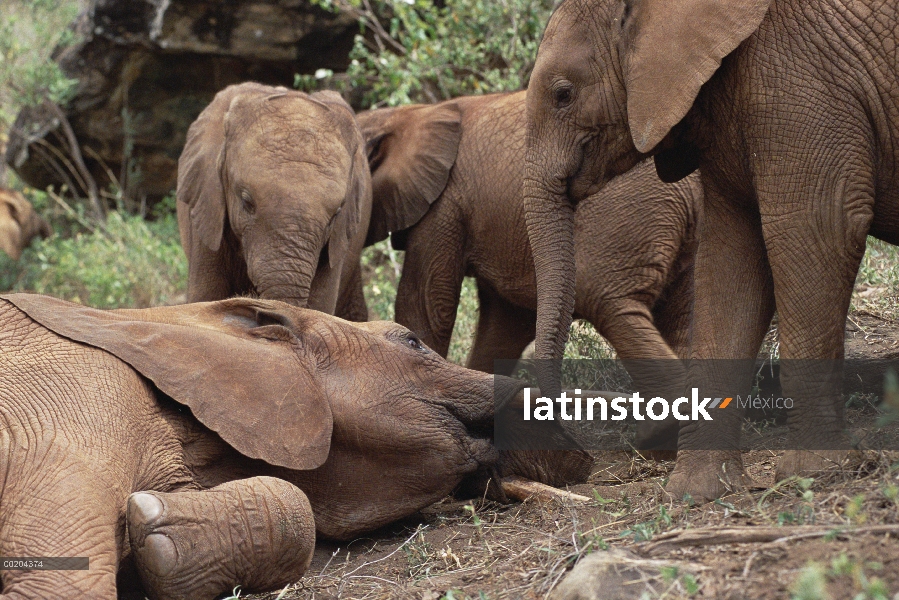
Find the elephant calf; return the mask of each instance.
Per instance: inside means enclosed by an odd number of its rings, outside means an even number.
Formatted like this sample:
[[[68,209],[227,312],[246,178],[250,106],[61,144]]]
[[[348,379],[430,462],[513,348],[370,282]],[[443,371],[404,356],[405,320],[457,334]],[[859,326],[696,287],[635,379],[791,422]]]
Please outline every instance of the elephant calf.
[[[420,220],[410,229],[393,234],[393,244],[407,250],[396,300],[396,320],[420,335],[424,341],[445,357],[453,329],[463,276],[476,277],[480,307],[476,338],[468,359],[468,367],[492,373],[495,359],[516,359],[535,335],[537,296],[534,262],[528,240],[523,203],[526,91],[513,93],[461,98],[431,106],[414,105],[363,112],[356,116],[365,137],[372,175],[375,211],[395,189],[415,191],[425,203]],[[692,295],[692,274],[698,213],[702,196],[698,175],[672,185],[660,182],[650,161],[613,180],[607,187],[579,202],[576,215],[577,315],[590,321],[624,359],[669,359],[684,355],[688,344]],[[445,186],[438,189],[430,183],[437,168],[443,168]],[[456,129],[436,128],[434,121],[446,122],[448,114],[455,115]],[[640,389],[649,389],[660,384],[651,382]]]
[[[498,460],[487,434],[493,419],[494,377],[447,363],[402,326],[383,322],[357,324],[276,301],[241,299],[139,310],[101,311],[42,296],[15,293],[0,298],[0,557],[61,556],[90,558],[89,571],[0,570],[2,597],[110,598],[116,596],[116,575],[137,569],[147,594],[156,598],[211,598],[239,584],[250,590],[267,590],[297,580],[310,563],[316,534],[344,540],[410,514],[448,494],[465,476]],[[581,479],[590,465],[577,452]],[[518,472],[548,473],[541,465]]]
[[[22,252],[36,236],[47,238],[52,234],[52,229],[47,221],[35,212],[31,205],[19,191],[0,188],[0,249],[14,260],[18,260]]]
[[[363,142],[350,107],[334,92],[307,93],[252,83],[231,86],[220,92],[189,129],[186,144],[179,161],[177,209],[181,240],[189,262],[188,301],[210,301],[251,293],[359,321],[368,320],[362,289],[359,259],[368,230],[371,207],[370,177],[363,150]]]

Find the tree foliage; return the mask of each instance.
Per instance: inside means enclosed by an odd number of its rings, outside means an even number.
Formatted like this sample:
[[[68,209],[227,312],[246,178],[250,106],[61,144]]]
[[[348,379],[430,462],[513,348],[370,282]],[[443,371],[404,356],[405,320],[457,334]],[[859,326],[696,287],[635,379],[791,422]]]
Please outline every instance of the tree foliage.
[[[349,69],[345,75],[336,76],[329,71],[321,70],[313,76],[297,76],[297,85],[302,88],[331,87],[342,91],[363,90],[362,104],[366,107],[403,104],[413,102],[434,102],[462,95],[487,93],[520,89],[526,85],[542,32],[553,7],[553,0],[375,0],[311,0],[316,4],[332,10],[348,11],[359,18],[361,33],[356,38]]]
[[[0,5],[0,128],[4,133],[12,123],[21,108],[40,104],[46,100],[61,104],[70,98],[77,82],[66,77],[51,56],[57,47],[68,45],[75,40],[70,26],[80,10],[80,0],[1,0]]]

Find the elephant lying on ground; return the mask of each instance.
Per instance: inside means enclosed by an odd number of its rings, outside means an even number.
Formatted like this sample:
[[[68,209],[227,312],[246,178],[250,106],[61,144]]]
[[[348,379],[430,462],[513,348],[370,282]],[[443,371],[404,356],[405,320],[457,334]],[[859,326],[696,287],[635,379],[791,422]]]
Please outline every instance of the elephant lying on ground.
[[[221,91],[190,127],[185,148],[179,160],[177,207],[181,240],[189,262],[188,302],[209,301],[251,293],[267,299],[275,299],[360,321],[367,320],[358,261],[368,231],[371,206],[370,178],[362,140],[351,109],[335,92],[305,93],[248,82]]]
[[[441,355],[446,355],[454,325],[462,281],[465,275],[476,277],[480,307],[477,334],[468,359],[468,367],[493,373],[495,359],[517,359],[535,335],[537,296],[533,259],[527,237],[522,191],[525,139],[525,92],[460,98],[432,106],[414,105],[363,112],[356,117],[365,138],[372,171],[375,206],[380,202],[379,192],[401,175],[414,185],[419,163],[434,162],[433,147],[443,148],[457,142],[456,160],[445,165],[448,177],[426,214],[411,228],[393,235],[394,244],[406,250],[396,302],[396,321],[410,328]],[[695,175],[673,185],[660,182],[651,163],[642,164],[614,180],[601,192],[584,199],[576,208],[577,288],[575,314],[590,321],[624,359],[669,359],[684,355],[688,347],[692,293],[692,268],[701,188]],[[450,110],[460,113],[461,138],[450,132],[436,145],[433,135],[422,135]],[[636,377],[638,388],[656,395],[664,393]],[[642,448],[649,441],[637,439]]]
[[[747,366],[735,374],[720,361],[694,361],[689,383],[711,397],[747,394],[753,374],[752,365],[776,307],[778,313],[782,393],[796,402],[788,417],[793,447],[779,462],[776,479],[810,473],[840,462],[846,456],[840,370],[834,366],[844,354],[844,328],[853,286],[869,234],[896,245],[899,238],[899,5],[883,0],[567,0],[557,8],[545,31],[528,88],[525,202],[530,239],[537,265],[538,311],[536,358],[560,358],[563,352],[576,299],[574,205],[652,153],[661,178],[672,182],[699,168],[705,195],[695,268],[695,302],[691,354],[696,359],[743,359]],[[746,484],[739,446],[741,412],[731,409],[710,422],[687,422],[680,428],[678,461],[667,488],[678,499],[688,494],[696,501],[709,500]],[[545,372],[540,383],[551,393],[558,389],[557,373]]]
[[[344,540],[408,515],[448,494],[464,477],[498,460],[488,435],[493,419],[494,377],[447,363],[400,325],[383,322],[357,324],[279,302],[243,299],[139,310],[101,311],[42,296],[17,294],[0,297],[0,528],[0,556],[89,556],[90,571],[0,571],[2,597],[115,597],[117,572],[136,568],[148,594],[156,598],[211,598],[239,583],[246,589],[267,590],[298,579],[310,562],[316,534]],[[550,461],[530,469],[511,456],[503,472],[519,472],[554,484]],[[562,477],[584,478],[590,463],[579,452],[566,457]]]
[[[38,236],[46,238],[52,235],[52,229],[47,221],[35,212],[31,205],[19,191],[0,188],[0,249],[14,260],[18,260],[23,250],[31,243],[32,239]]]

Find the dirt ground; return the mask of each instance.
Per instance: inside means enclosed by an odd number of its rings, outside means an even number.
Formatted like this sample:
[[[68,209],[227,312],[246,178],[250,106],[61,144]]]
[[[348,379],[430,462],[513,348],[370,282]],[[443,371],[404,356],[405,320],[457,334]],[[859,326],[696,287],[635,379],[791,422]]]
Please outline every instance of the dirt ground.
[[[753,489],[708,504],[691,507],[671,500],[663,491],[673,463],[648,461],[628,453],[598,454],[589,483],[571,487],[571,491],[591,498],[591,502],[534,501],[504,505],[481,498],[466,500],[448,498],[395,525],[349,543],[319,542],[311,568],[300,582],[264,599],[322,598],[373,599],[414,598],[426,600],[476,598],[546,598],[579,559],[593,552],[622,547],[641,557],[664,561],[666,568],[635,583],[643,598],[816,598],[899,599],[899,452],[864,452],[847,466],[827,471],[814,478],[774,481],[778,452],[755,450],[744,455],[744,463],[755,484]],[[899,324],[872,313],[855,312],[847,323],[847,357],[899,358]],[[783,535],[766,541],[712,540],[700,545],[676,545],[679,531],[710,531],[719,536],[734,527],[760,532],[782,527]],[[852,428],[870,428],[879,415],[870,403],[854,401],[847,410]]]

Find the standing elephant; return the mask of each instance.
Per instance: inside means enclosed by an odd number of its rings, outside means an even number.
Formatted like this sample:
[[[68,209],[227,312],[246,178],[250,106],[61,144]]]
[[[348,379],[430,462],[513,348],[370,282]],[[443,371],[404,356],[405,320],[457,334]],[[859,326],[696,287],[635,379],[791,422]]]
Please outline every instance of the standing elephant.
[[[444,163],[448,177],[427,213],[410,229],[393,234],[393,243],[406,251],[396,302],[396,320],[421,336],[423,341],[443,356],[447,355],[464,275],[476,277],[480,307],[477,333],[468,360],[468,367],[493,373],[495,359],[517,359],[535,335],[537,296],[533,259],[527,237],[522,193],[525,141],[525,92],[460,98],[432,106],[413,105],[362,112],[356,117],[367,143],[372,170],[375,207],[383,200],[377,192],[399,175],[414,179],[417,163],[433,161],[434,148],[458,147],[454,161]],[[581,201],[576,216],[577,277],[575,314],[590,321],[624,359],[671,359],[683,354],[688,345],[697,211],[702,196],[698,177],[692,176],[677,184],[662,184],[649,161],[614,180],[607,188]],[[421,134],[451,110],[461,117],[461,136],[447,135],[442,144],[433,144],[434,136]],[[652,390],[652,385],[636,377],[638,388]],[[651,447],[650,439],[638,439],[639,448]]]
[[[783,395],[797,399],[788,419],[795,446],[780,459],[777,478],[818,470],[845,455],[839,373],[822,359],[842,359],[845,320],[853,286],[868,234],[899,244],[899,59],[899,6],[885,0],[566,0],[549,20],[528,88],[525,202],[529,236],[538,268],[537,358],[561,357],[575,303],[574,206],[650,154],[663,181],[674,181],[699,168],[705,192],[695,271],[695,298],[691,357],[753,360],[777,306]],[[744,473],[739,448],[740,411],[730,409],[710,423],[690,422],[680,428],[678,461],[667,488],[676,498],[688,494],[696,501],[712,499],[743,485]],[[749,391],[751,370],[740,368],[737,383],[710,360],[691,367],[690,383],[710,396],[729,396]],[[554,373],[546,372],[544,386],[557,389]],[[793,359],[816,359],[796,365]]]
[[[0,249],[16,262],[20,257],[23,250],[31,243],[32,239],[38,236],[46,238],[52,235],[52,229],[48,222],[35,212],[32,206],[19,191],[0,188]]]
[[[365,161],[364,146],[350,107],[334,92],[305,93],[247,82],[221,91],[190,127],[179,163],[177,212],[182,243],[189,260],[188,301],[210,301],[248,293],[279,300],[360,321],[368,319],[362,290],[359,259],[367,234],[371,208],[370,175]]]
[[[88,557],[90,570],[0,570],[0,597],[114,598],[117,572],[123,582],[135,567],[147,593],[154,598],[212,598],[236,585],[263,591],[297,580],[309,565],[316,534],[346,540],[412,513],[448,494],[465,476],[498,460],[490,439],[495,389],[516,393],[519,387],[444,361],[402,326],[384,322],[357,324],[276,301],[238,299],[141,310],[101,311],[42,296],[17,294],[0,297],[0,504],[0,557]],[[552,462],[508,454],[503,472],[527,474],[555,484],[585,477],[591,464],[582,453],[569,453],[555,480]]]

